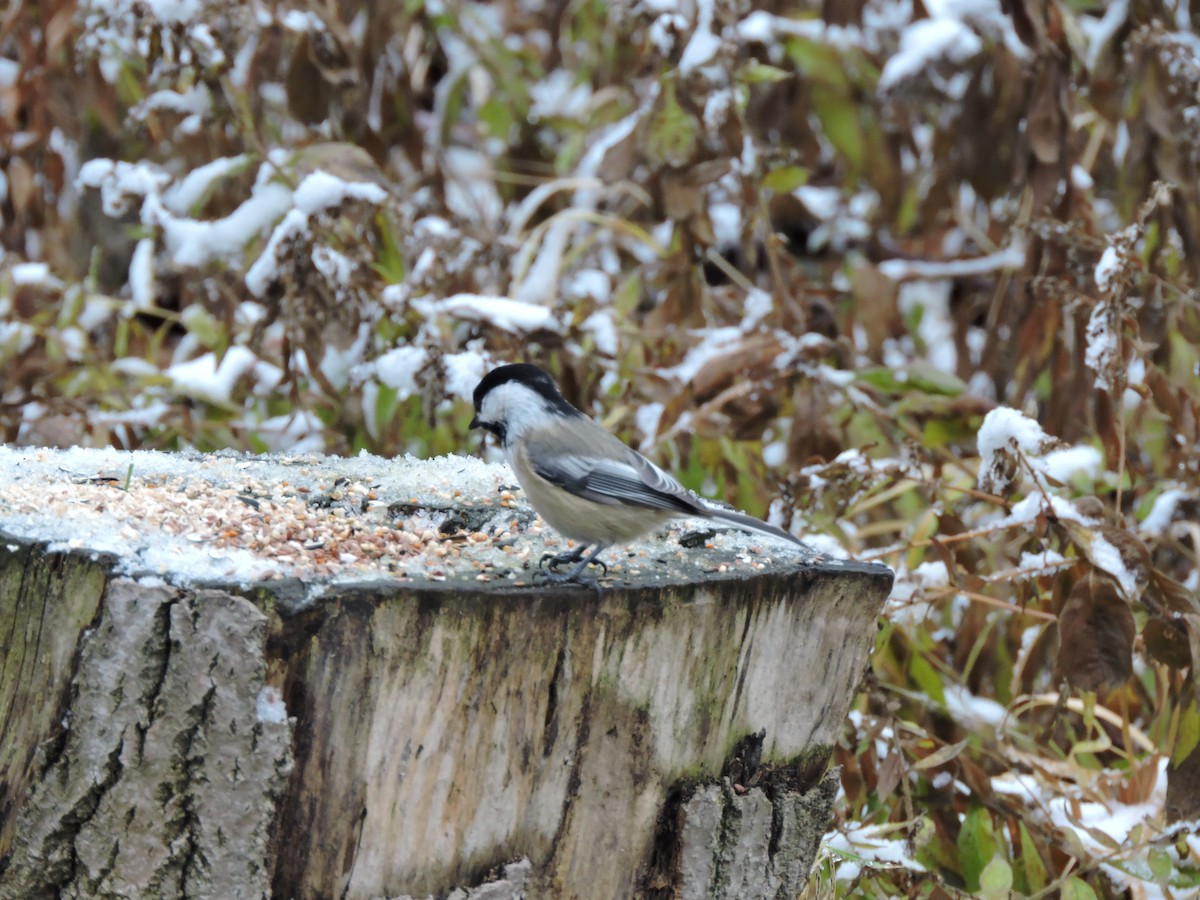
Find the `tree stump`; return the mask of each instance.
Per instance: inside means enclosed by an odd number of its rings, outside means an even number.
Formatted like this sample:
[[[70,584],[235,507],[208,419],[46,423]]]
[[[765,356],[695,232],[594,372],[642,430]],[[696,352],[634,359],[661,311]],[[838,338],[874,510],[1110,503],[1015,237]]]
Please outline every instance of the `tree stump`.
[[[430,461],[0,449],[0,710],[0,897],[429,897],[791,897],[803,887],[837,787],[825,767],[862,673],[892,576],[887,568],[806,557],[760,536],[679,528],[603,557],[610,567],[596,589],[532,584],[540,555],[564,549],[523,504],[505,468],[453,456]]]

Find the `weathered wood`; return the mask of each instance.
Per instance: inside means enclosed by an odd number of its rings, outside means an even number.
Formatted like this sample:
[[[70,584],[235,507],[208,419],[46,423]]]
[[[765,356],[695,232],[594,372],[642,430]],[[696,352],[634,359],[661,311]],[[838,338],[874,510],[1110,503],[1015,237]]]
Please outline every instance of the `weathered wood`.
[[[130,557],[92,559],[87,547],[50,554],[36,517],[11,515],[0,488],[0,612],[6,651],[0,695],[9,710],[0,735],[0,794],[8,809],[0,835],[0,897],[309,897],[442,896],[457,885],[478,885],[470,897],[768,897],[792,895],[801,888],[828,818],[835,782],[824,775],[829,756],[862,670],[892,575],[881,567],[766,556],[749,538],[717,536],[709,547],[683,551],[673,538],[644,544],[600,589],[535,588],[517,583],[544,541],[526,530],[513,547],[427,542],[438,561],[379,559],[404,577],[349,583],[284,568],[291,581],[246,577],[235,584],[171,572],[148,579],[137,568],[165,554],[150,541]],[[286,483],[325,510],[337,478],[362,479],[385,497],[391,477],[405,517],[463,520],[528,516],[519,504],[489,512],[487,497],[445,498],[444,466],[393,477],[393,461],[305,459],[302,472],[264,460],[136,455],[148,493],[169,476],[185,478],[189,498],[255,468],[254,512],[262,518],[275,485]],[[91,535],[88,519],[136,499],[101,494],[97,511],[81,503],[76,526]],[[49,479],[62,462],[46,454],[30,478]],[[17,644],[44,648],[12,662]]]
[[[266,616],[243,598],[219,591],[187,592],[115,578],[104,593],[102,618],[87,634],[76,630],[80,656],[62,732],[48,757],[41,761],[32,797],[15,822],[15,837],[0,880],[0,898],[65,897],[261,897],[267,894],[266,850],[277,798],[290,767],[290,735],[287,721],[263,721],[256,711],[266,663],[263,656]]]
[[[103,567],[74,555],[43,552],[29,545],[0,546],[0,684],[0,855],[13,844],[17,810],[22,807],[34,780],[39,779],[56,752],[66,727],[65,716],[80,632],[96,617],[105,583]]]

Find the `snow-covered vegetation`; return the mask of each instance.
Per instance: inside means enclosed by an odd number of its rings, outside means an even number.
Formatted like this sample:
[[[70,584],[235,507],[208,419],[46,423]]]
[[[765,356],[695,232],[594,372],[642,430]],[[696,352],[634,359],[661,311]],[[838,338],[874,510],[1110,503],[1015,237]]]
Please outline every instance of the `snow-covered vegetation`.
[[[813,0],[795,4],[677,0],[331,3],[224,0],[12,0],[0,26],[0,432],[10,444],[437,454],[474,451],[467,395],[489,365],[526,358],[552,368],[570,398],[695,487],[805,534],[826,553],[883,561],[898,571],[869,674],[834,756],[843,769],[840,817],[810,890],[814,895],[1183,896],[1200,885],[1200,845],[1186,821],[1200,816],[1200,726],[1192,661],[1200,652],[1200,178],[1200,39],[1183,0],[1033,3],[1028,0]]]

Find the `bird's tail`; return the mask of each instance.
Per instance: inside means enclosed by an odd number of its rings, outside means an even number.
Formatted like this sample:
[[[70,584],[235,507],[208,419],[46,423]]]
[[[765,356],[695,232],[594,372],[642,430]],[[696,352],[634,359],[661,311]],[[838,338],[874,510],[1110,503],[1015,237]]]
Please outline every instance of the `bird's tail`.
[[[713,519],[724,521],[741,529],[777,538],[799,546],[804,546],[800,540],[784,530],[759,519],[740,512],[712,507],[706,505],[705,510],[708,516]]]

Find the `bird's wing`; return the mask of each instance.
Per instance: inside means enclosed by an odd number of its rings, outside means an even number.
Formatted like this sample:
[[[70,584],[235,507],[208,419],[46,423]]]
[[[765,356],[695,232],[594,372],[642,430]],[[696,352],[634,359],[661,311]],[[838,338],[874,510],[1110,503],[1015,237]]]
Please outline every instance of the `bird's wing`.
[[[633,505],[724,521],[739,528],[771,536],[797,544],[801,543],[797,538],[777,527],[738,511],[723,509],[705,502],[686,489],[674,478],[590,420],[583,420],[586,424],[576,421],[567,426],[556,423],[526,437],[526,460],[537,475],[578,496],[605,505]]]
[[[671,476],[606,432],[599,429],[590,435],[593,440],[574,446],[564,453],[560,435],[549,438],[539,447],[540,436],[532,436],[528,441],[528,459],[532,468],[539,476],[576,495],[597,503],[608,505],[626,504],[690,514],[704,514],[695,497]]]

